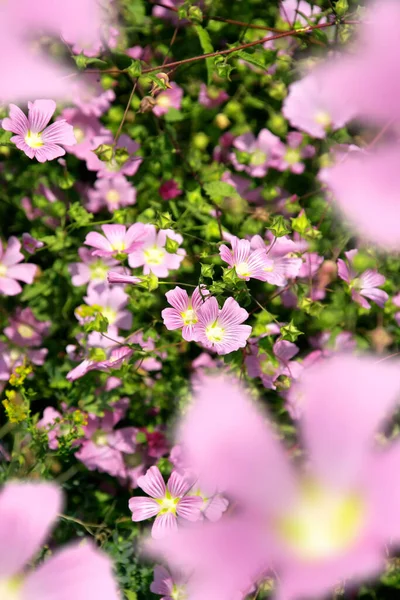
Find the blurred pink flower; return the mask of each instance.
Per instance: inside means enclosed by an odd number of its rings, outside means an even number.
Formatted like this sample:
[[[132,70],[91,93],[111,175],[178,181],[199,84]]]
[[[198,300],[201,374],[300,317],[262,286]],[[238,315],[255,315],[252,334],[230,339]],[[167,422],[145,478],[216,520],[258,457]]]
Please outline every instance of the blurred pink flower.
[[[98,119],[93,115],[88,115],[75,108],[65,108],[61,114],[62,119],[63,119],[72,126],[76,142],[73,146],[66,146],[67,151],[82,160],[86,160],[88,157],[90,152],[96,147],[93,141],[95,137],[106,134],[107,130],[102,125]]]
[[[114,286],[111,288],[107,288],[99,290],[95,287],[88,288],[87,295],[83,298],[86,304],[96,309],[108,320],[109,326],[115,328],[130,329],[132,325],[132,312],[125,308],[129,301],[129,297],[120,286]],[[78,308],[75,315],[81,324],[86,323],[86,318],[81,316],[81,312]]]
[[[118,163],[116,159],[112,158],[108,161],[103,161],[98,158],[94,151],[90,150],[85,158],[87,169],[91,171],[97,171],[97,178],[114,178],[119,175],[133,176],[137,171],[143,159],[136,154],[140,147],[138,143],[134,141],[126,134],[122,134],[119,138],[115,146],[115,150],[124,149],[129,153],[126,161],[122,163]],[[93,138],[93,150],[104,144],[111,146],[114,144],[114,136],[110,131]]]
[[[19,294],[23,289],[17,281],[21,281],[29,284],[33,282],[37,269],[36,265],[28,263],[18,264],[25,259],[23,255],[20,251],[22,245],[15,236],[9,238],[7,246],[5,250],[0,239],[0,294],[11,296]]]
[[[194,327],[194,340],[200,343],[205,347],[213,350],[221,356],[245,347],[252,330],[251,326],[242,324],[249,316],[247,311],[241,307],[232,297],[227,299],[224,304],[222,309],[219,309],[218,303],[215,297],[210,297],[197,311],[198,322]]]
[[[90,212],[99,212],[104,206],[111,212],[117,210],[123,207],[132,205],[136,203],[136,190],[127,180],[123,175],[116,175],[115,177],[109,178],[103,178],[95,180],[94,188],[89,189],[88,194],[88,202],[85,208]]]
[[[108,273],[111,267],[119,270],[118,261],[110,257],[103,257],[93,256],[92,251],[88,248],[82,247],[77,250],[82,262],[71,263],[68,265],[68,269],[71,276],[71,281],[74,286],[81,286],[87,284],[106,284],[107,282]]]
[[[112,271],[108,271],[107,276],[107,280],[109,284],[129,284],[134,285],[142,282],[142,278],[130,275],[127,269],[122,273],[118,272],[114,270]]]
[[[251,246],[254,250],[263,249],[265,253],[265,263],[262,269],[263,275],[258,278],[273,285],[281,287],[287,285],[289,279],[295,279],[298,275],[303,263],[301,258],[294,255],[295,252],[299,252],[300,248],[297,244],[286,236],[271,239],[268,246],[260,235],[256,235],[251,238]]]
[[[4,328],[4,333],[10,341],[19,346],[26,347],[33,347],[42,345],[43,337],[48,334],[51,323],[50,321],[40,321],[36,319],[30,307],[24,308],[18,307],[14,315],[10,316],[8,326]]]
[[[6,599],[23,598],[27,600],[63,600],[67,597],[83,600],[94,594],[98,600],[119,600],[119,592],[113,578],[112,564],[107,555],[102,552],[90,541],[72,543],[57,551],[34,570],[25,570],[26,566],[31,563],[48,537],[62,509],[62,495],[58,487],[49,483],[15,482],[6,484],[0,493],[0,545],[1,551],[0,562],[1,568],[0,585],[1,597]]]
[[[164,566],[157,565],[154,569],[154,579],[150,586],[150,591],[154,594],[163,596],[162,600],[184,600],[187,596],[183,578],[178,576],[173,577]]]
[[[128,263],[133,268],[143,266],[143,273],[146,275],[152,273],[158,277],[164,277],[168,276],[169,271],[178,269],[186,253],[184,249],[179,248],[174,252],[168,252],[166,248],[167,238],[180,244],[184,241],[181,235],[169,229],[161,229],[158,232],[154,225],[146,224],[144,227],[144,241],[141,247],[129,252]]]
[[[167,113],[170,108],[180,109],[183,95],[183,90],[174,82],[171,83],[171,88],[160,92],[155,98],[156,104],[153,109],[153,113],[158,117],[159,117]]]
[[[303,400],[303,410],[299,423],[299,438],[303,446],[303,464],[298,466],[291,462],[274,429],[252,399],[244,394],[237,384],[222,377],[209,379],[197,393],[178,429],[177,441],[182,445],[188,462],[201,479],[226,492],[238,506],[238,511],[207,527],[199,524],[175,534],[169,539],[150,543],[154,555],[162,556],[176,569],[191,570],[211,586],[208,597],[232,599],[232,585],[239,588],[247,581],[255,582],[263,571],[266,575],[271,567],[276,579],[276,598],[299,600],[306,597],[318,599],[333,591],[339,581],[349,580],[352,585],[375,576],[385,568],[387,552],[400,543],[400,524],[398,508],[400,489],[394,475],[400,466],[400,445],[396,442],[379,447],[375,438],[398,405],[400,389],[399,365],[395,362],[383,363],[368,357],[358,358],[343,354],[317,363],[304,371],[298,383]]]
[[[211,109],[215,108],[219,106],[229,99],[229,94],[224,90],[219,89],[212,86],[208,86],[201,82],[199,95],[198,100],[199,103],[207,108]]]
[[[200,290],[197,286],[190,299],[187,292],[178,286],[164,294],[172,308],[167,308],[162,311],[161,315],[163,319],[165,327],[170,330],[182,329],[182,337],[187,341],[191,341],[195,339],[194,327],[198,321],[197,313],[203,304],[204,298],[210,293],[204,287]]]
[[[56,109],[56,103],[52,100],[36,100],[33,102],[28,102],[28,118],[17,105],[11,104],[10,109],[9,117],[4,119],[1,125],[4,130],[13,132],[15,135],[11,137],[11,141],[31,159],[35,158],[42,163],[59,157],[65,155],[65,150],[63,146],[68,145],[73,146],[76,142],[72,126],[68,124],[65,120],[59,120],[49,126],[47,126]]]
[[[230,153],[230,159],[237,171],[244,171],[253,177],[264,177],[269,169],[271,159],[279,149],[281,143],[279,138],[266,129],[262,129],[256,139],[251,132],[244,134],[234,139],[233,144],[234,148],[240,152],[237,153],[234,151]]]
[[[177,197],[182,194],[182,190],[178,186],[177,182],[173,179],[169,179],[171,180],[164,181],[161,185],[159,189],[159,194],[163,200],[168,200],[173,199]]]
[[[34,254],[36,250],[42,248],[44,245],[44,243],[38,240],[33,237],[28,233],[23,233],[22,236],[22,243],[23,249],[29,253],[30,254]]]
[[[139,222],[132,225],[127,229],[126,226],[118,224],[107,224],[101,226],[104,236],[97,232],[90,232],[86,237],[84,242],[86,245],[94,247],[93,256],[109,257],[120,254],[129,254],[142,247],[146,238],[147,230],[145,225]]]
[[[338,258],[338,276],[348,284],[351,291],[352,299],[366,309],[370,309],[371,306],[367,298],[375,302],[378,306],[383,307],[389,296],[385,291],[378,289],[378,287],[382,286],[386,281],[385,277],[374,270],[368,269],[361,274],[356,273],[353,267],[353,261],[359,250],[352,250],[344,253],[348,262]]]

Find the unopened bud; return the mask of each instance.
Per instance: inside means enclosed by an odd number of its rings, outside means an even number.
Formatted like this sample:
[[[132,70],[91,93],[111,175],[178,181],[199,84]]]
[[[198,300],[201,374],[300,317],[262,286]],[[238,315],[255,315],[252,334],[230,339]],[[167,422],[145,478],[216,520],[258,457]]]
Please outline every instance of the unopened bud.
[[[153,97],[149,96],[145,96],[141,101],[140,103],[139,112],[144,113],[152,111],[153,109],[156,105],[156,101]]]
[[[229,119],[225,114],[221,113],[219,113],[215,118],[215,123],[219,129],[223,130],[229,127],[231,123]]]
[[[100,160],[104,162],[108,162],[112,159],[113,155],[113,147],[110,145],[104,144],[102,144],[94,150],[93,151]]]

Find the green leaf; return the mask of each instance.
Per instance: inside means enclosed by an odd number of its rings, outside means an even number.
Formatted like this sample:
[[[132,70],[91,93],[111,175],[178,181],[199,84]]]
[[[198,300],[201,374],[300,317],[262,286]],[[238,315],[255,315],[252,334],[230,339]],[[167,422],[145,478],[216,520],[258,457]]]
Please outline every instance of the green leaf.
[[[240,198],[240,197],[236,190],[232,185],[222,181],[212,181],[204,184],[203,188],[212,201],[218,204],[225,198]]]
[[[70,207],[68,211],[68,215],[70,216],[71,220],[75,221],[79,225],[84,226],[89,224],[93,220],[94,216],[93,214],[88,212],[79,202],[74,202]]]
[[[204,54],[213,53],[214,51],[210,36],[207,30],[203,28],[200,24],[196,24],[193,26],[198,36],[202,50],[203,50]],[[214,69],[214,62],[212,58],[206,59],[206,63],[208,78],[208,85],[212,84],[212,80]]]
[[[215,265],[211,264],[210,265],[201,263],[201,275],[204,277],[211,279],[213,279]]]
[[[101,312],[97,312],[93,320],[85,324],[84,327],[85,332],[90,332],[94,331],[102,333],[106,333],[108,329],[109,323],[108,319],[103,316]]]
[[[282,215],[272,217],[268,225],[268,229],[272,232],[275,237],[281,237],[290,233],[290,228],[287,222]]]
[[[235,58],[239,58],[264,71],[267,69],[267,66],[259,60],[252,54],[243,50],[240,50],[234,53]]]
[[[185,115],[180,111],[177,109],[173,107],[172,106],[164,116],[165,121],[172,123],[181,121],[185,119]]]

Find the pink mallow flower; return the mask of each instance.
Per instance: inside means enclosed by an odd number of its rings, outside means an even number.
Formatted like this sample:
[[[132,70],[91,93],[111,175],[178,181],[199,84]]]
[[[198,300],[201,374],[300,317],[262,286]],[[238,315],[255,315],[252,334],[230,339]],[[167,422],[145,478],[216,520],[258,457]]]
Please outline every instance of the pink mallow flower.
[[[316,138],[324,138],[329,131],[341,128],[354,116],[355,112],[350,102],[343,102],[343,98],[333,89],[334,85],[332,81],[336,76],[337,68],[335,64],[325,63],[322,68],[317,68],[302,79],[292,84],[283,105],[283,114],[292,126],[303,131]]]
[[[237,171],[244,171],[252,177],[264,177],[266,174],[270,165],[270,161],[276,154],[279,150],[281,143],[279,138],[266,129],[262,129],[256,139],[253,134],[249,132],[238,137],[234,140],[233,145],[238,152],[233,151],[230,155],[230,159]]]
[[[14,315],[10,317],[8,326],[4,329],[4,333],[10,341],[19,346],[26,347],[33,347],[42,345],[43,337],[48,334],[51,323],[50,321],[40,321],[36,319],[30,307],[22,309],[20,306],[16,311]]]
[[[383,307],[389,296],[385,291],[378,289],[378,287],[382,286],[386,281],[385,277],[374,270],[368,269],[361,274],[356,273],[352,265],[354,258],[357,254],[359,250],[351,250],[345,253],[347,262],[338,258],[338,276],[348,284],[351,291],[352,299],[366,309],[370,309],[371,306],[367,298],[375,302],[378,306]]]
[[[255,249],[264,249],[266,256],[266,262],[263,268],[263,277],[258,277],[269,284],[281,287],[287,285],[289,279],[293,279],[298,276],[303,263],[301,258],[297,257],[294,253],[299,251],[299,247],[294,241],[290,240],[286,235],[279,238],[272,238],[268,246],[260,235],[254,235],[251,240],[251,246]]]
[[[222,309],[219,309],[218,303],[215,297],[210,297],[197,311],[198,322],[194,328],[194,340],[200,343],[205,347],[213,350],[220,355],[228,354],[246,346],[247,340],[250,335],[252,330],[251,326],[242,324],[249,316],[247,311],[239,306],[239,304],[231,297],[226,300]]]
[[[95,256],[109,257],[120,254],[128,254],[137,250],[143,246],[145,240],[147,240],[147,231],[146,226],[141,223],[135,223],[127,229],[124,225],[116,224],[107,224],[101,226],[104,236],[97,232],[90,232],[86,237],[84,243],[89,246],[96,248],[92,253]]]
[[[124,457],[134,454],[136,450],[136,438],[139,430],[134,427],[126,427],[115,429],[118,422],[124,418],[129,407],[129,398],[123,398],[111,406],[111,410],[105,412],[103,417],[88,415],[88,423],[84,428],[84,438],[78,451],[75,456],[90,470],[96,470],[107,473],[114,477],[126,479],[127,475],[127,470]]]
[[[102,284],[106,284],[108,275],[110,268],[118,268],[118,261],[112,258],[93,256],[92,251],[87,248],[82,247],[77,250],[82,262],[73,263],[69,264],[68,269],[71,276],[71,281],[74,286],[80,286],[88,284],[92,284],[97,285]]]
[[[150,586],[150,591],[154,594],[160,595],[164,598],[160,600],[184,600],[187,596],[187,590],[184,578],[178,575],[173,576],[165,567],[158,565],[154,569],[154,579]]]
[[[87,210],[94,213],[98,212],[105,207],[111,212],[126,206],[132,205],[136,203],[136,190],[127,180],[123,175],[117,175],[112,178],[105,178],[97,179],[93,188],[88,190],[88,201],[86,205]]]
[[[152,527],[152,536],[156,539],[164,537],[176,529],[178,525],[177,517],[191,521],[197,521],[200,517],[201,507],[204,501],[198,496],[187,495],[193,482],[181,475],[177,471],[173,471],[166,486],[158,467],[152,466],[143,477],[138,478],[138,486],[146,492],[150,497],[134,497],[129,500],[129,507],[132,512],[132,520],[136,522],[157,516]]]
[[[164,277],[168,276],[169,271],[178,269],[186,253],[184,249],[179,248],[174,252],[168,252],[166,248],[167,238],[182,245],[183,240],[182,236],[170,229],[157,231],[154,225],[147,224],[143,226],[144,232],[143,243],[140,248],[129,252],[129,256],[128,261],[130,266],[134,268],[143,266],[143,273],[146,275],[152,273],[158,277]]]
[[[29,233],[26,232],[22,234],[22,245],[24,250],[30,254],[34,254],[36,250],[41,249],[44,245],[44,243],[36,239],[29,234]]]
[[[125,329],[130,329],[132,325],[132,313],[125,309],[129,301],[129,297],[120,286],[115,286],[111,288],[99,289],[93,286],[88,288],[88,292],[84,299],[86,304],[98,310],[108,321],[110,327]],[[82,311],[78,308],[76,312],[76,316],[82,325],[86,320],[82,315]]]
[[[76,144],[72,146],[67,146],[67,151],[82,160],[86,160],[90,152],[96,147],[93,140],[97,136],[106,134],[107,130],[102,125],[96,116],[85,114],[76,108],[65,108],[60,116],[68,122],[73,128],[74,135],[76,140]]]
[[[203,304],[209,292],[203,288],[200,290],[197,286],[190,299],[186,290],[177,286],[165,294],[168,301],[172,308],[167,308],[163,310],[161,314],[165,325],[168,330],[182,329],[182,337],[187,341],[191,341],[195,339],[194,327],[198,321],[197,312]]]
[[[38,565],[36,569],[28,569],[41,549],[62,510],[62,495],[60,489],[53,484],[42,482],[15,482],[6,484],[0,492],[0,597],[4,600],[64,600],[69,597],[78,600],[85,600],[90,597],[94,597],[98,600],[119,600],[120,595],[113,577],[111,561],[106,554],[97,549],[91,541],[79,541],[71,543],[51,554],[50,558]]]
[[[182,190],[178,186],[177,182],[173,178],[163,182],[159,189],[159,193],[162,199],[166,201],[170,200],[182,195]]]
[[[261,572],[269,573],[276,578],[274,598],[289,600],[318,600],[332,594],[340,581],[346,583],[346,590],[376,576],[385,569],[388,553],[395,552],[400,543],[400,520],[399,516],[400,490],[396,475],[400,467],[400,445],[396,440],[379,443],[377,434],[386,430],[389,418],[398,409],[400,382],[398,362],[380,362],[371,357],[358,358],[345,353],[319,362],[303,371],[299,384],[304,401],[298,428],[303,460],[291,460],[285,447],[279,443],[275,427],[251,398],[246,396],[237,384],[222,377],[210,379],[197,393],[178,429],[178,443],[182,444],[189,463],[194,471],[226,492],[239,510],[214,524],[195,523],[190,529],[178,531],[169,540],[149,542],[155,556],[165,558],[173,568],[191,570],[211,586],[206,597],[227,600],[234,597],[233,590],[244,588],[247,580],[256,582]]]
[[[293,27],[296,21],[304,26],[309,26],[309,19],[318,16],[321,11],[320,7],[312,5],[304,0],[283,0],[280,4],[280,16]],[[325,22],[324,18],[318,22]]]
[[[267,258],[265,246],[258,249],[252,250],[250,241],[232,236],[230,241],[232,249],[229,249],[225,244],[220,246],[219,252],[222,260],[227,263],[229,267],[234,268],[236,273],[239,278],[248,281],[252,278],[265,281],[265,273],[264,268],[269,267],[269,262]]]
[[[111,349],[108,356],[103,359],[87,358],[82,361],[79,365],[68,372],[65,378],[70,381],[74,381],[84,376],[90,371],[96,370],[109,372],[113,369],[117,369],[132,356],[133,350],[127,346],[119,346]],[[110,333],[114,335],[114,331],[108,331],[107,335]]]
[[[160,92],[155,98],[156,104],[153,109],[153,113],[158,117],[162,116],[168,112],[170,108],[174,108],[178,110],[181,108],[182,99],[183,95],[183,89],[174,82],[171,83],[171,88]]]
[[[228,93],[224,90],[219,89],[213,86],[207,86],[203,82],[200,86],[200,90],[198,100],[199,104],[200,104],[207,108],[211,109],[215,108],[219,106],[229,99]]]
[[[115,146],[116,150],[121,149],[125,149],[128,153],[126,161],[122,163],[116,161],[114,156],[108,161],[101,161],[98,157],[91,149],[85,158],[87,169],[91,171],[97,171],[97,178],[113,178],[118,175],[133,176],[137,171],[143,159],[136,154],[140,147],[138,143],[134,141],[126,134],[121,134]],[[114,146],[114,136],[110,131],[93,138],[93,150],[103,145]]]
[[[0,239],[0,294],[11,296],[18,294],[23,290],[18,281],[21,281],[29,284],[33,282],[37,269],[36,265],[28,263],[17,264],[24,260],[24,255],[20,252],[21,244],[15,236],[9,238],[7,246],[5,250]]]
[[[291,360],[300,350],[294,343],[284,340],[277,340],[272,347],[272,352],[268,354],[259,350],[257,342],[249,344],[250,354],[246,357],[245,362],[249,377],[259,377],[266,389],[276,389],[276,382],[280,376],[292,379],[298,376],[300,367],[299,363]]]
[[[313,157],[315,154],[315,148],[311,145],[302,143],[304,139],[302,134],[298,132],[289,132],[286,139],[287,145],[281,143],[277,152],[277,156],[271,160],[271,166],[277,170],[284,172],[289,171],[296,174],[300,174],[304,172],[305,167],[303,160]]]
[[[11,104],[9,117],[2,120],[2,126],[6,131],[10,131],[15,134],[10,140],[16,144],[17,148],[21,150],[31,159],[35,158],[42,163],[59,157],[65,155],[65,150],[62,146],[71,146],[75,144],[76,140],[74,135],[72,126],[68,124],[65,120],[59,120],[49,126],[47,126],[56,109],[56,103],[52,100],[37,100],[33,102],[28,102],[28,118],[17,105]]]

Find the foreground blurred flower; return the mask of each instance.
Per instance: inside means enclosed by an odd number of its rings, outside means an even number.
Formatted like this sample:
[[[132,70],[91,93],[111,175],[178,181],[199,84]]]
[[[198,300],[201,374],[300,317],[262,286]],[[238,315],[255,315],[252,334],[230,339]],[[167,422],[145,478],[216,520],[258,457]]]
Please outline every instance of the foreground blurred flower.
[[[21,150],[31,159],[35,158],[42,163],[59,157],[65,155],[66,151],[62,146],[71,146],[76,144],[73,127],[64,120],[59,120],[49,126],[47,126],[56,109],[56,103],[52,100],[37,100],[33,102],[28,102],[28,118],[17,105],[11,104],[10,109],[9,118],[3,119],[2,126],[6,131],[10,131],[15,134],[10,140],[16,144],[17,148]]]
[[[186,587],[181,577],[177,576],[173,577],[163,566],[157,565],[154,569],[154,579],[150,587],[150,591],[155,594],[163,596],[162,600],[183,600],[187,598]]]
[[[152,528],[152,535],[155,539],[164,537],[177,528],[177,516],[190,521],[195,521],[199,519],[203,501],[202,497],[187,495],[193,483],[174,470],[171,475],[166,486],[158,468],[153,465],[137,482],[139,487],[143,489],[150,497],[134,497],[130,499],[129,504],[133,521],[142,521],[157,515]]]
[[[368,269],[361,274],[357,274],[353,266],[353,261],[359,250],[351,250],[344,253],[347,259],[347,263],[341,259],[338,259],[338,274],[340,278],[347,282],[351,291],[352,299],[366,309],[370,309],[371,305],[366,298],[370,299],[375,302],[378,306],[383,307],[389,296],[385,291],[378,289],[378,287],[382,286],[386,281],[385,277],[372,269]]]
[[[113,578],[111,561],[89,541],[73,543],[58,551],[50,558],[33,571],[26,570],[26,566],[36,555],[48,536],[62,508],[62,498],[60,490],[55,485],[44,483],[13,482],[6,485],[0,493],[0,597],[4,600],[64,600],[71,597],[80,600],[94,597],[98,600],[119,600],[119,592]]]
[[[107,257],[123,253],[127,254],[132,252],[143,246],[146,232],[145,227],[142,223],[136,223],[127,228],[123,225],[116,224],[110,225],[102,225],[101,227],[104,233],[104,236],[97,232],[90,232],[86,237],[84,243],[96,249],[91,253],[95,256],[102,256]]]
[[[22,289],[18,281],[22,281],[26,283],[32,283],[37,271],[37,266],[29,263],[19,264],[24,258],[23,254],[20,252],[21,244],[16,237],[13,236],[8,239],[8,246],[4,249],[0,239],[0,294],[11,296],[21,293]]]
[[[387,551],[400,543],[400,522],[399,515],[400,489],[396,475],[400,467],[400,446],[398,442],[380,447],[375,438],[398,403],[400,388],[399,367],[397,363],[382,363],[368,357],[357,358],[347,354],[316,363],[304,371],[297,385],[303,400],[299,428],[304,450],[303,467],[291,464],[272,427],[250,399],[234,383],[223,378],[212,378],[205,382],[179,427],[178,442],[183,446],[187,462],[205,483],[216,484],[236,502],[239,510],[215,524],[200,525],[178,533],[164,542],[153,543],[154,554],[162,555],[174,568],[198,572],[213,585],[209,597],[227,600],[233,597],[233,592],[244,588],[249,577],[254,581],[271,569],[277,579],[277,598],[286,600],[319,599],[347,579],[352,585],[378,574],[385,566]]]
[[[195,339],[194,331],[194,327],[198,321],[197,311],[203,305],[205,298],[208,294],[208,290],[196,288],[190,299],[185,289],[184,290],[178,286],[166,293],[166,298],[173,308],[167,308],[163,310],[161,314],[165,325],[168,330],[182,329],[182,337],[187,341],[191,341]]]
[[[252,328],[248,325],[243,325],[243,323],[249,316],[247,311],[239,306],[239,304],[232,298],[228,298],[225,302],[222,309],[219,309],[218,303],[215,297],[210,297],[197,311],[198,322],[195,326],[194,331],[194,340],[215,351],[220,355],[228,354],[246,346],[247,340],[251,334]]]

